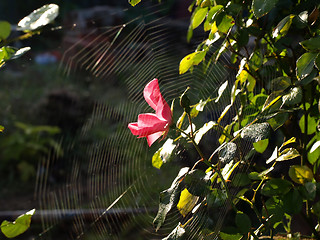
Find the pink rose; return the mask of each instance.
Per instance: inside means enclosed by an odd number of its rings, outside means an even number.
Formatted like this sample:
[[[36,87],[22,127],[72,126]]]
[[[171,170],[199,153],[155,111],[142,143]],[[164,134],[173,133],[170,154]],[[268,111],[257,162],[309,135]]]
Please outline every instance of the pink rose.
[[[131,131],[133,135],[138,135],[138,138],[145,137],[147,138],[148,145],[150,146],[159,138],[163,135],[166,136],[169,130],[169,126],[171,125],[172,121],[172,115],[170,107],[161,95],[157,79],[154,79],[145,86],[143,94],[146,101],[157,113],[151,113],[139,114],[138,118],[138,122],[130,123],[129,122],[128,127]]]

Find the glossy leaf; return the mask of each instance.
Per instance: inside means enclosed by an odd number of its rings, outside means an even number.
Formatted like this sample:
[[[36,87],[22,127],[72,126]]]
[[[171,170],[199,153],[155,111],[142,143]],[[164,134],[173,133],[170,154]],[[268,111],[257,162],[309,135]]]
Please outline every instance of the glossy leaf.
[[[18,24],[18,30],[25,31],[33,31],[42,27],[50,23],[58,16],[59,12],[59,6],[55,4],[47,4],[38,9],[35,10],[30,14],[21,20]]]
[[[189,169],[188,167],[184,167],[186,168],[182,168],[179,172],[178,175],[172,183],[171,187],[168,189],[160,193],[160,200],[158,212],[153,222],[157,231],[158,231],[164,222],[167,214],[172,208],[173,207],[178,203],[181,190],[181,184],[180,186],[181,181],[180,181],[182,177],[187,174],[187,173]]]
[[[190,69],[191,66],[199,64],[204,58],[206,54],[206,52],[204,51],[198,51],[200,52],[195,52],[190,54],[186,56],[180,61],[179,68],[179,74],[182,74],[186,72]]]
[[[184,217],[194,208],[198,201],[199,197],[197,196],[192,195],[189,191],[185,188],[181,193],[179,201],[177,205],[177,208],[182,216]]]
[[[313,69],[315,60],[317,56],[317,53],[307,52],[306,52],[297,60],[296,65],[296,73],[299,80],[301,80],[309,75]]]
[[[300,87],[295,87],[291,89],[290,88],[290,92],[282,97],[282,99],[283,105],[288,106],[292,106],[297,104],[301,102],[302,98],[302,91]]]
[[[165,163],[169,161],[172,155],[172,153],[176,146],[173,142],[173,140],[169,138],[166,141],[161,148],[158,149],[154,154],[152,158],[152,166],[156,168],[160,169],[160,168],[164,162]]]
[[[311,169],[307,166],[303,165],[304,166],[296,165],[291,165],[289,171],[289,175],[290,177],[295,183],[304,184],[304,183],[312,181],[313,177],[313,173]]]
[[[237,150],[237,146],[236,144],[232,142],[228,142],[224,147],[220,149],[218,153],[219,153],[219,161],[222,163],[226,164],[230,162],[234,159]]]
[[[257,142],[254,142],[253,145],[254,148],[257,152],[262,153],[267,149],[269,143],[269,139],[264,139]]]
[[[284,150],[279,154],[279,157],[275,160],[278,161],[284,161],[288,160],[293,159],[300,156],[300,154],[296,149],[292,148],[288,148]]]
[[[217,103],[221,97],[223,93],[226,89],[228,85],[228,81],[226,81],[219,87],[218,92],[218,96],[215,101]]]
[[[213,121],[209,121],[211,122],[206,123],[196,132],[194,137],[194,141],[198,144],[204,135],[211,129],[218,124]]]
[[[286,180],[282,179],[275,178],[268,181],[264,184],[261,190],[261,194],[263,195],[272,197],[273,196],[282,195],[286,194],[290,190],[292,186],[290,182]]]
[[[253,0],[252,5],[252,9],[254,14],[256,18],[259,18],[265,15],[269,12],[274,8],[278,1],[279,0]]]
[[[256,123],[244,128],[241,133],[241,138],[251,142],[257,142],[261,140],[265,139],[269,136],[270,126],[268,123]]]
[[[184,234],[185,234],[185,230],[182,226],[180,222],[175,229],[166,237],[161,240],[181,240]]]
[[[192,19],[192,28],[194,29],[198,27],[204,20],[208,12],[208,8],[207,7],[205,8],[199,8],[195,13]]]
[[[284,90],[288,88],[290,85],[291,87],[291,79],[289,77],[283,76],[281,77],[279,77],[272,80],[271,85],[271,89],[274,91]]]
[[[7,39],[9,36],[11,32],[11,26],[9,22],[5,21],[0,21],[0,41],[3,40]]]
[[[320,50],[320,38],[318,37],[314,37],[316,38],[311,38],[304,41],[300,42],[300,45],[308,51],[309,50]]]
[[[308,152],[307,156],[309,163],[313,164],[317,162],[320,158],[320,142],[319,140],[315,142],[312,146]]]
[[[272,37],[275,38],[280,35],[282,36],[286,35],[292,23],[292,19],[296,16],[292,14],[288,16],[281,20],[273,31],[273,33]]]
[[[13,238],[23,233],[30,227],[31,219],[35,212],[35,209],[34,209],[18,217],[15,221],[11,222],[4,220],[1,225],[1,230],[4,235],[8,238]]]

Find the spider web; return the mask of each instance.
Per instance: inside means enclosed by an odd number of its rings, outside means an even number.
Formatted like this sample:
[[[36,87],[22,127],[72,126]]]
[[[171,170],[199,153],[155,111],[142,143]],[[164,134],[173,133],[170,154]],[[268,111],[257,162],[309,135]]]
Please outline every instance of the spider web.
[[[145,139],[136,139],[127,128],[127,123],[135,121],[139,113],[150,112],[150,108],[144,100],[142,92],[145,85],[154,78],[158,78],[161,91],[169,104],[175,99],[189,86],[190,98],[194,104],[203,99],[217,96],[217,92],[222,83],[229,81],[229,90],[236,74],[228,60],[228,56],[223,55],[218,63],[212,64],[203,72],[204,66],[198,65],[193,71],[178,75],[179,61],[193,50],[202,37],[195,36],[193,44],[186,44],[185,39],[188,22],[175,22],[160,15],[159,6],[146,8],[147,13],[134,19],[122,22],[114,26],[105,26],[94,28],[63,49],[64,54],[60,64],[61,76],[64,80],[79,79],[79,84],[87,84],[88,91],[93,92],[91,113],[84,119],[84,123],[74,135],[74,139],[67,141],[67,135],[61,141],[65,152],[63,158],[51,154],[39,163],[35,195],[39,201],[42,218],[43,231],[38,237],[42,239],[53,239],[57,236],[61,239],[161,239],[168,235],[179,222],[185,222],[179,212],[173,209],[168,215],[163,226],[156,232],[152,222],[158,210],[159,193],[168,188],[179,170],[185,164],[182,159],[162,167],[160,171],[152,167],[151,160],[153,154],[163,143],[156,143],[150,149],[147,145]],[[200,239],[200,226],[209,224],[204,208],[188,224],[188,239]],[[217,120],[224,107],[230,100],[230,96],[223,95],[221,101],[224,105],[207,104],[202,121]],[[217,231],[221,226],[228,207],[226,205],[220,212],[216,227]],[[224,121],[231,122],[234,116],[231,114],[225,117]],[[65,174],[59,174],[60,167],[67,170]],[[211,145],[206,151],[211,152],[215,149]],[[215,51],[214,47],[207,57]],[[207,139],[214,142],[218,139]],[[114,14],[126,14],[124,12]]]

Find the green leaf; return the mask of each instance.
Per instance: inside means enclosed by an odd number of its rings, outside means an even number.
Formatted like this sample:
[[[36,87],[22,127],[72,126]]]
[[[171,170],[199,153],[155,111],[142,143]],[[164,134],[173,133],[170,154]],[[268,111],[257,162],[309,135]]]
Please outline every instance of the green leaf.
[[[172,208],[174,206],[178,203],[181,190],[180,180],[186,175],[189,169],[188,167],[184,167],[186,168],[182,168],[179,172],[178,175],[172,183],[171,187],[168,189],[160,193],[160,200],[158,212],[153,222],[156,228],[156,231],[158,231],[164,222],[167,214]]]
[[[216,25],[219,31],[219,32],[226,33],[224,34],[228,33],[229,29],[235,24],[234,18],[233,20],[232,16],[228,15],[223,12],[219,13],[216,19]]]
[[[1,124],[0,126],[0,132],[3,132],[4,130],[4,128]]]
[[[196,169],[191,171],[185,176],[184,181],[186,187],[191,194],[197,196],[204,196],[208,193],[210,184],[210,180],[211,172],[210,172],[207,174],[200,170]]]
[[[222,232],[219,233],[222,240],[240,240],[242,238],[242,234],[236,233],[238,234],[230,234]]]
[[[319,72],[320,70],[320,54],[318,54],[315,60],[315,65]],[[320,38],[319,39],[320,41]]]
[[[296,63],[296,73],[299,80],[301,80],[309,75],[313,69],[315,60],[317,56],[317,53],[307,52],[300,56]]]
[[[261,140],[265,139],[269,136],[270,126],[268,123],[257,123],[248,126],[243,129],[241,133],[241,138],[251,142],[257,142]]]
[[[227,196],[226,191],[215,188],[206,196],[207,205],[210,210],[219,208],[220,207],[224,206],[227,200]]]
[[[209,97],[208,99],[204,101],[202,100],[198,101],[200,102],[192,106],[193,108],[191,110],[190,114],[191,118],[197,117],[198,113],[203,111],[204,108],[207,103],[211,101]]]
[[[270,124],[271,128],[275,131],[283,125],[288,119],[289,118],[289,114],[285,112],[281,113],[278,113],[272,118],[267,121]]]
[[[269,198],[265,203],[265,207],[262,208],[262,214],[263,216],[269,224],[274,224],[282,220],[284,214],[282,201],[279,200],[275,198]]]
[[[261,194],[266,196],[273,197],[271,196],[283,195],[287,193],[291,189],[292,185],[289,181],[282,179],[275,178],[268,181],[264,184],[261,190]]]
[[[302,91],[300,87],[295,87],[291,89],[290,88],[290,92],[282,97],[282,99],[283,105],[288,106],[292,106],[297,104],[301,102],[302,98]]]
[[[279,154],[279,157],[275,160],[278,161],[284,161],[296,158],[296,157],[300,156],[300,154],[296,149],[292,148],[288,148],[284,150]]]
[[[297,189],[293,189],[284,195],[282,199],[283,203],[283,207],[284,211],[285,212],[289,214],[296,214],[300,212],[302,208],[303,204],[303,200],[298,190]]]
[[[251,225],[251,221],[249,217],[244,213],[240,211],[238,211],[235,218],[235,222],[237,226],[241,232],[243,234],[248,233],[250,231]]]
[[[7,36],[8,38],[11,32],[11,26],[9,22],[5,21],[0,21],[0,41],[3,40],[7,39]]]
[[[232,185],[236,187],[242,187],[247,185],[251,183],[251,181],[247,174],[245,173],[237,173],[234,177],[232,181]]]
[[[310,135],[316,132],[317,124],[317,123],[314,117],[311,117],[309,114],[307,118],[308,119],[307,128],[308,126],[307,133],[309,135]],[[303,115],[300,120],[299,123],[300,128],[302,133],[305,133],[305,115]]]
[[[262,153],[267,149],[269,141],[269,139],[264,139],[257,142],[255,142],[254,141],[253,146],[257,152]]]
[[[311,211],[312,213],[319,217],[320,217],[320,201],[317,202],[312,206]]]
[[[128,0],[129,4],[131,4],[131,6],[134,6],[141,2],[141,0]]]
[[[1,225],[1,230],[4,235],[8,238],[13,238],[23,233],[30,227],[31,219],[35,212],[35,209],[33,209],[24,214],[20,216],[13,222],[11,222],[4,220]]]
[[[42,27],[50,23],[58,16],[59,12],[59,6],[55,4],[47,4],[35,10],[30,14],[22,19],[18,24],[18,28],[16,29],[23,31],[33,31]]]
[[[252,5],[252,9],[254,14],[256,18],[259,18],[265,15],[274,8],[278,1],[279,0],[253,0]]]
[[[237,145],[236,144],[232,142],[228,142],[224,147],[220,149],[218,153],[219,155],[219,161],[224,164],[226,164],[230,162],[234,159],[237,149]]]
[[[195,14],[192,19],[192,28],[194,29],[198,27],[204,20],[208,12],[208,8],[207,7],[205,8],[198,8],[198,9],[195,13]]]
[[[274,28],[272,37],[275,38],[280,35],[282,36],[286,35],[292,23],[292,19],[296,16],[292,14],[290,14],[290,15],[281,20],[276,27],[277,28]]]
[[[313,178],[313,173],[311,169],[307,166],[303,165],[304,166],[296,165],[291,165],[289,171],[289,175],[293,182],[294,181],[296,183],[303,184],[307,182],[311,182]]]
[[[172,155],[172,153],[176,146],[173,142],[173,140],[169,138],[166,141],[161,148],[158,149],[154,154],[152,158],[152,166],[159,169],[161,168],[162,164],[167,162],[171,160],[170,159]]]
[[[194,137],[194,141],[198,144],[204,135],[211,129],[218,124],[213,121],[209,121],[211,122],[206,123],[196,132]]]
[[[308,51],[311,50],[320,50],[320,37],[315,37],[317,38],[311,38],[301,42],[300,43],[301,46]]]
[[[303,197],[307,200],[312,201],[314,200],[316,196],[316,192],[317,188],[315,183],[311,182],[307,182],[302,186],[301,186],[300,190]]]
[[[309,163],[313,164],[317,162],[320,158],[320,142],[319,140],[315,142],[312,146],[308,152],[307,156]]]
[[[30,47],[26,47],[19,49],[18,49],[11,47],[4,47],[0,48],[0,64],[4,62],[18,58],[24,54],[31,49]]]
[[[192,195],[189,191],[185,188],[181,193],[179,201],[177,205],[177,208],[182,216],[184,217],[194,208],[198,201],[199,197],[197,196]]]
[[[185,230],[181,225],[181,223],[179,223],[175,229],[166,237],[161,240],[178,240],[182,239],[181,237],[185,234]]]

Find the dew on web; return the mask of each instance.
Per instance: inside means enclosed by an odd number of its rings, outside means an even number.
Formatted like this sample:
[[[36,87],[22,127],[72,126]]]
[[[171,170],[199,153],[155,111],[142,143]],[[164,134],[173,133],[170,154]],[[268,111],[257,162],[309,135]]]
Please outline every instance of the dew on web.
[[[142,92],[147,82],[155,78],[159,79],[160,89],[169,105],[188,87],[194,103],[217,96],[219,87],[227,81],[229,91],[236,74],[236,67],[231,64],[228,55],[222,55],[219,62],[196,66],[192,71],[179,76],[179,63],[182,58],[194,50],[195,46],[204,37],[200,34],[192,44],[186,44],[185,39],[188,22],[174,21],[165,17],[159,17],[160,13],[157,6],[145,9],[148,14],[125,21],[126,11],[116,10],[113,15],[119,17],[114,25],[93,27],[83,34],[78,33],[76,24],[67,34],[62,45],[64,54],[61,60],[59,72],[64,81],[75,81],[87,87],[87,91],[82,94],[88,95],[89,115],[80,115],[81,123],[74,133],[62,137],[61,141],[64,151],[63,157],[52,154],[43,159],[38,167],[35,197],[39,201],[43,231],[38,238],[49,239],[57,236],[61,239],[161,239],[167,236],[179,222],[188,224],[188,239],[205,238],[201,235],[200,226],[213,227],[217,233],[223,224],[223,220],[230,206],[224,205],[216,216],[215,223],[210,222],[208,214],[202,206],[192,219],[183,218],[175,208],[168,214],[165,222],[159,230],[155,231],[153,220],[158,211],[159,193],[169,187],[183,163],[181,159],[173,162],[159,171],[151,166],[152,154],[157,150],[156,146],[148,147],[144,139],[136,139],[127,128],[129,122],[135,121],[137,114],[151,110],[144,100]],[[223,95],[220,100],[221,104],[208,103],[201,120],[205,121],[218,119],[225,105],[229,104],[230,96]],[[203,147],[207,153],[218,147],[213,131],[212,136]],[[233,121],[237,107],[222,119],[228,124]],[[211,46],[213,50],[208,53],[207,58],[214,53],[215,47]],[[245,151],[250,146],[244,145]],[[216,236],[206,236],[210,239]],[[237,101],[234,106],[239,106]]]

